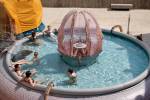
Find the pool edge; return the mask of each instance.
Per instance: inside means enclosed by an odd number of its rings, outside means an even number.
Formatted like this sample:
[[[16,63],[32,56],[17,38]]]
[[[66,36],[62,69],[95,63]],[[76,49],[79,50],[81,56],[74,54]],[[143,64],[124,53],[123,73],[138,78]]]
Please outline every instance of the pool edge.
[[[129,81],[119,85],[117,85],[110,87],[106,88],[102,88],[86,89],[81,89],[83,90],[75,89],[70,90],[68,89],[61,89],[54,87],[52,90],[53,93],[61,94],[76,95],[91,95],[104,94],[116,92],[124,89],[128,88],[137,84],[147,77],[149,73],[150,69],[150,60],[149,58],[149,62],[148,66],[143,73],[142,73],[135,78]],[[118,35],[119,36],[124,37],[136,43],[142,47],[147,53],[147,54],[150,59],[150,52],[147,45],[134,38],[122,33],[118,32],[113,32],[112,34]],[[9,67],[10,65],[10,59],[12,51],[16,48],[13,46],[8,52],[6,56],[6,60],[7,66],[6,66],[8,70],[11,75],[16,81],[20,82],[20,77],[17,76],[16,73],[13,72],[11,67]],[[31,85],[24,83],[20,83],[22,84],[33,89],[40,91],[44,91],[46,90],[46,86],[40,85],[39,84],[34,87],[30,86]],[[27,38],[24,39],[19,41],[14,44],[17,45],[18,45],[28,40]],[[105,32],[103,31],[107,32],[110,32],[110,30],[103,29],[102,31]]]

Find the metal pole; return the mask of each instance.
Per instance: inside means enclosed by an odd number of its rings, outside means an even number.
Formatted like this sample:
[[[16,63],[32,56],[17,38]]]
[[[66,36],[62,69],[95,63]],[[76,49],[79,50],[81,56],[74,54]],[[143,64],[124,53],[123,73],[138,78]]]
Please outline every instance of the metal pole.
[[[130,14],[129,12],[128,20],[127,33],[129,36],[130,32]]]

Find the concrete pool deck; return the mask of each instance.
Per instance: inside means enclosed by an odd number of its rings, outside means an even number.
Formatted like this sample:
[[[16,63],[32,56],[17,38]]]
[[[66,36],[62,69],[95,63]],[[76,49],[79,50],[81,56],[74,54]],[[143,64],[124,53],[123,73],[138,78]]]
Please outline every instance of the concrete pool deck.
[[[150,77],[149,77],[138,84],[130,88],[117,92],[110,94],[105,95],[89,96],[90,97],[84,96],[79,96],[81,97],[75,96],[53,95],[49,95],[49,100],[76,100],[74,99],[83,100],[150,100]],[[41,92],[37,92],[19,84],[11,77],[5,68],[4,57],[0,59],[0,100],[9,100],[7,99],[14,100],[44,100],[43,97],[43,93]],[[127,11],[108,11],[105,9],[86,9],[90,12],[93,13],[101,27],[110,29],[113,26],[117,24],[122,25],[123,29],[126,34],[127,28],[127,23],[129,12]],[[131,18],[131,22],[130,31],[132,35],[136,35],[142,33],[150,33],[149,26],[150,28],[150,10],[134,10],[130,11]],[[63,17],[70,9],[71,8],[44,8],[44,17],[43,22],[47,24],[47,25],[50,24],[53,28],[58,27]],[[149,44],[150,42],[149,38],[150,38],[149,34],[145,34],[144,37],[144,42]]]
[[[59,28],[59,24],[60,25],[62,20],[65,15],[66,14],[71,10],[77,9],[78,10],[84,10],[88,11],[93,14],[96,19],[98,22],[101,28],[105,28],[110,29],[114,26],[117,25],[121,25],[123,29],[123,33],[125,33],[126,35],[128,28],[128,19],[130,14],[130,20],[129,31],[131,36],[136,36],[140,34],[143,34],[144,41],[150,45],[150,39],[149,41],[150,33],[150,28],[149,30],[150,24],[150,10],[138,9],[133,9],[129,11],[117,11],[113,10],[112,12],[110,9],[110,11],[105,8],[71,8],[48,8],[44,7],[43,10],[43,21],[46,25],[50,25],[52,28]],[[118,31],[117,28],[116,31]]]

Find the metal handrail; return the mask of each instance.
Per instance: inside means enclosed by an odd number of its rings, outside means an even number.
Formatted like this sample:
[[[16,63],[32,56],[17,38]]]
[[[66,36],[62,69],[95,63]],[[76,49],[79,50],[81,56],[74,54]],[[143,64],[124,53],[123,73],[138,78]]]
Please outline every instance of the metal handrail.
[[[112,27],[111,30],[111,34],[113,32],[115,28],[119,28],[120,32],[123,32],[123,29],[121,25],[116,25]]]

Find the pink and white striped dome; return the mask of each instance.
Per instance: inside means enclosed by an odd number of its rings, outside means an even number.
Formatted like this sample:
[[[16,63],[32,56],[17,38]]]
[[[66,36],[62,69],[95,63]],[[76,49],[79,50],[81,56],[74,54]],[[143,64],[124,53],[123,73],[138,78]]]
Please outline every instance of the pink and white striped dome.
[[[81,11],[79,12],[75,10],[73,10],[66,14],[66,15],[62,21],[62,22],[59,29],[58,38],[58,48],[59,52],[65,55],[69,56],[73,56],[73,50],[74,46],[73,45],[78,42],[82,42],[87,45],[85,49],[86,53],[84,56],[90,56],[101,53],[102,47],[102,33],[100,28],[96,20],[89,12],[85,11]]]

